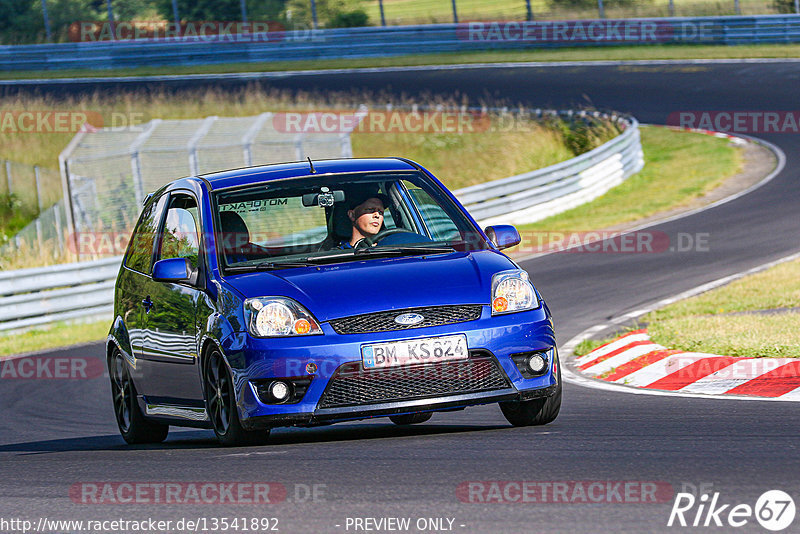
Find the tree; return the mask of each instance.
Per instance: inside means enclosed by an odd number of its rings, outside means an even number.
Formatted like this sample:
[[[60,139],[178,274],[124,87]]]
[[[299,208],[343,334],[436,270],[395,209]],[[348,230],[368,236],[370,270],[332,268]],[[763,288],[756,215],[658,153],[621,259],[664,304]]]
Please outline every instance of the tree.
[[[369,22],[367,14],[362,7],[360,0],[315,0],[318,21],[325,27],[345,27],[366,26]],[[290,22],[312,24],[312,16],[310,4],[310,0],[289,0],[286,5],[286,17]]]
[[[37,15],[32,0],[0,0],[0,41],[4,44],[11,44],[37,42],[39,36],[44,30],[43,18]]]
[[[553,10],[566,9],[597,8],[598,4],[597,0],[548,0],[549,7]],[[618,7],[631,6],[635,4],[639,4],[646,3],[647,0],[604,0],[603,3],[606,8],[611,7]]]
[[[241,4],[240,0],[177,0],[179,16],[182,21],[238,21],[242,20]],[[246,5],[248,20],[277,20],[282,12],[286,0],[247,0]],[[159,13],[165,20],[172,21],[174,17],[172,0],[157,0],[156,5]]]
[[[94,7],[91,0],[47,0],[47,6],[51,30],[56,41],[66,41],[70,26],[86,21],[95,21],[104,19]],[[34,10],[39,21],[43,31],[43,16],[40,0],[33,0]]]
[[[773,6],[777,13],[784,14],[792,14],[796,13],[796,9],[795,0],[774,0]]]

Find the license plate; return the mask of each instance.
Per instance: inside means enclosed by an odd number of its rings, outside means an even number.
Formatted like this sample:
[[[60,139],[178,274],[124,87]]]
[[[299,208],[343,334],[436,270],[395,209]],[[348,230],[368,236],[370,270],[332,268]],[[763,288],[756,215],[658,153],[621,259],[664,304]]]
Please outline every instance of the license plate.
[[[463,360],[468,358],[466,334],[453,335],[373,344],[362,346],[362,361],[365,369],[393,367],[418,364],[425,364],[456,360]]]

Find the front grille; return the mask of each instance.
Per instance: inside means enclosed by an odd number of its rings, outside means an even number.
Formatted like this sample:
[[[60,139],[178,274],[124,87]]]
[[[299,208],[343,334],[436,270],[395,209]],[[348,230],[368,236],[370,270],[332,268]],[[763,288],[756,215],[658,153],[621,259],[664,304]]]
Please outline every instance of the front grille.
[[[319,403],[319,408],[333,408],[412,400],[434,397],[473,393],[502,389],[510,387],[509,381],[492,356],[482,351],[471,351],[470,358],[463,361],[445,362],[433,365],[394,368],[375,370],[363,370],[360,362],[350,362],[339,367],[330,381]]]
[[[482,305],[454,305],[450,306],[424,307],[403,309],[352,316],[330,321],[331,326],[337,334],[357,334],[392,331],[444,325],[476,320],[481,317]],[[412,325],[402,325],[395,322],[395,318],[405,313],[415,313],[424,316],[423,322]]]

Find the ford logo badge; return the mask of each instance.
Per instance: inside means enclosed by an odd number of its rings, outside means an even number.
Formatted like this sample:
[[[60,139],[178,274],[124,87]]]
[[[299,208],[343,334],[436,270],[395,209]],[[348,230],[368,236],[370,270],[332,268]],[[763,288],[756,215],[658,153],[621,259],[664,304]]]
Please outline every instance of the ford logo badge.
[[[424,317],[422,315],[414,313],[406,313],[398,316],[393,320],[398,324],[408,326],[415,325],[423,321]]]

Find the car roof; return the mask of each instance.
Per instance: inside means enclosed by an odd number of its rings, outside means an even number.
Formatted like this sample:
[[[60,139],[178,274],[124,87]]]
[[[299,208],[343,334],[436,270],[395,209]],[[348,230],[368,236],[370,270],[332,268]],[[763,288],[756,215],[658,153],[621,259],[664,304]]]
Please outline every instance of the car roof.
[[[274,164],[236,169],[206,174],[198,176],[211,184],[212,190],[216,190],[243,185],[281,179],[328,174],[371,172],[413,171],[420,168],[412,162],[398,158],[347,158],[337,159],[312,160],[315,173],[311,173],[311,168],[308,161],[300,162]]]

